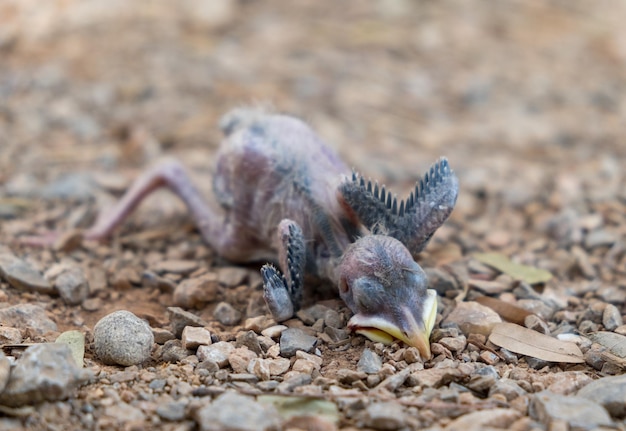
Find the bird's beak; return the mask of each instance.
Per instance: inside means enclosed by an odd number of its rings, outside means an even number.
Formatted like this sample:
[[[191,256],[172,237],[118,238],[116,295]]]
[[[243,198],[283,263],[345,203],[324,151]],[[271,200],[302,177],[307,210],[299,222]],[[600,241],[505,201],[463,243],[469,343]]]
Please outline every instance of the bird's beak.
[[[417,348],[423,359],[430,359],[431,355],[429,338],[435,323],[437,312],[437,295],[434,290],[428,289],[421,313],[413,313],[407,305],[402,305],[396,318],[382,315],[370,316],[359,314],[354,315],[348,323],[348,328],[357,333],[365,336],[373,341],[391,344],[395,339],[400,340],[410,346]]]

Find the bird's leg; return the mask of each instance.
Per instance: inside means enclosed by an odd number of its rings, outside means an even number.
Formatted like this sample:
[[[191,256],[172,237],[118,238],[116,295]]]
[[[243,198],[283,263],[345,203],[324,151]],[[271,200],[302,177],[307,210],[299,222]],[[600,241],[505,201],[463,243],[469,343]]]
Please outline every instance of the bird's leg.
[[[215,212],[207,203],[204,197],[194,185],[183,166],[175,160],[169,160],[153,167],[146,172],[139,176],[122,198],[110,211],[105,211],[100,214],[95,224],[85,232],[84,236],[88,239],[100,240],[110,236],[115,228],[122,223],[137,206],[152,192],[161,187],[167,187],[183,200],[190,212],[195,223],[199,229],[204,240],[220,253],[228,256],[229,249],[233,247],[236,237],[232,226],[224,222],[222,215]]]
[[[270,264],[264,265],[261,270],[264,283],[264,298],[269,309],[274,318],[279,322],[291,318],[300,306],[302,297],[304,269],[306,261],[306,247],[302,231],[299,225],[290,219],[283,219],[278,226],[279,256],[279,263],[282,273]]]

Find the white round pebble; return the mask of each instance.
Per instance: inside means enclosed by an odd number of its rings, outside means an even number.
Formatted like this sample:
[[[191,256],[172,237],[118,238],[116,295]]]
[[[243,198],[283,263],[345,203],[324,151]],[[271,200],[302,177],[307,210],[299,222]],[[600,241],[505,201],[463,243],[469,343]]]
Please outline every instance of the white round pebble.
[[[95,352],[99,359],[107,364],[116,364],[126,366],[140,364],[149,358],[154,342],[154,337],[151,328],[145,321],[128,311],[120,310],[103,317],[94,327],[94,344]]]

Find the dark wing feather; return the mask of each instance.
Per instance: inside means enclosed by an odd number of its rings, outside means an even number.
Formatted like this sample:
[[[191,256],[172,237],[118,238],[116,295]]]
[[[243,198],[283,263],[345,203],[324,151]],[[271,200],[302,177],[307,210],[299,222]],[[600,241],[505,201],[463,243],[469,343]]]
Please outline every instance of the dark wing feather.
[[[449,216],[456,202],[458,191],[458,180],[446,159],[442,158],[430,167],[429,171],[419,180],[407,199],[399,201],[388,192],[384,187],[366,180],[355,172],[351,178],[340,185],[340,192],[348,206],[353,210],[363,225],[375,234],[386,234],[399,240],[414,254],[419,253],[425,246],[430,238]]]

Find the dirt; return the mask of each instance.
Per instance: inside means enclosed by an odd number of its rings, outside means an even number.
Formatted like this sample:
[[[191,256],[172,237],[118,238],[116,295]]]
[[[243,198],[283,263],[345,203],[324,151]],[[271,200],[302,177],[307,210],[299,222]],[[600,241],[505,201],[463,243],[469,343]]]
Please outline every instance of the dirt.
[[[218,126],[220,116],[236,106],[265,105],[306,119],[349,165],[382,182],[402,197],[435,159],[446,155],[460,180],[461,189],[456,210],[419,259],[424,267],[451,269],[479,278],[472,266],[474,253],[493,250],[521,263],[549,270],[554,276],[544,289],[560,306],[547,320],[553,330],[566,321],[578,326],[584,319],[602,330],[601,323],[583,315],[593,303],[613,303],[626,315],[626,144],[625,102],[626,32],[623,22],[625,3],[568,1],[434,2],[386,1],[341,3],[308,1],[127,2],[90,0],[42,3],[32,0],[14,0],[0,4],[0,242],[43,272],[64,259],[78,263],[87,273],[96,309],[67,305],[58,297],[21,292],[0,281],[5,305],[33,302],[43,305],[61,330],[80,329],[89,336],[96,321],[115,310],[126,309],[149,321],[152,327],[168,327],[167,307],[174,305],[172,290],[146,286],[141,277],[164,260],[196,260],[198,269],[186,274],[160,273],[173,284],[231,265],[203,244],[180,202],[166,191],[149,198],[107,243],[85,243],[69,252],[20,244],[24,237],[87,227],[98,212],[119,197],[140,171],[166,157],[180,158],[209,195],[213,156],[221,138]],[[144,386],[104,383],[96,378],[71,401],[51,405],[20,423],[27,428],[49,429],[175,427],[147,408],[137,423],[113,420],[94,400],[107,397],[130,402]],[[245,283],[222,287],[216,299],[192,311],[206,320],[219,339],[232,341],[245,325],[224,326],[212,317],[216,303],[224,300],[248,317],[263,311],[258,265],[249,265]],[[333,380],[341,369],[353,369],[369,342],[355,335],[344,348],[323,345],[321,375]],[[522,360],[518,366],[538,375],[577,369],[594,379],[606,375],[587,364],[532,370]],[[420,426],[445,426],[459,415],[419,414]],[[107,375],[120,369],[101,365],[88,347],[85,365]],[[523,406],[505,404],[522,412],[517,430],[538,425]],[[338,428],[364,425],[342,409]],[[148,366],[167,373],[170,368],[154,358]],[[94,405],[90,422],[84,419],[83,403]],[[198,427],[189,417],[179,423],[183,430]],[[172,388],[179,384],[173,370],[167,381]],[[514,302],[512,287],[499,298]],[[350,311],[334,301],[345,319]],[[447,311],[454,305],[448,297],[443,303]],[[400,346],[382,355],[389,360]],[[66,185],[52,188],[69,175]],[[463,362],[462,351],[451,358]]]

